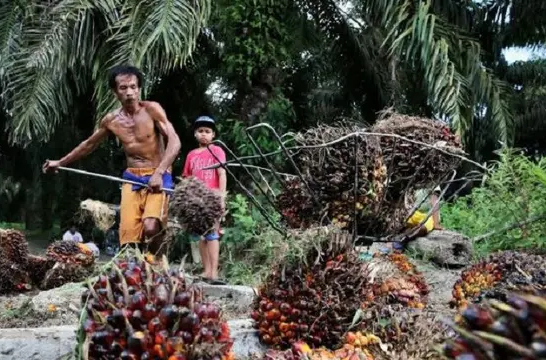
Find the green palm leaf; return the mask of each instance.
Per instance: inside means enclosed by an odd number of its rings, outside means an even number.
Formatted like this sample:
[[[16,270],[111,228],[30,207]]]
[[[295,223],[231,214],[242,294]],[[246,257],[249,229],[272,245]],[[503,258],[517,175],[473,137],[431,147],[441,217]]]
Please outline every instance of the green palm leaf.
[[[110,66],[129,63],[142,67],[149,80],[149,85],[170,71],[183,66],[196,46],[196,40],[210,13],[210,0],[199,0],[190,3],[184,0],[152,1],[144,2],[132,0],[58,0],[45,4],[37,0],[28,4],[19,41],[23,46],[9,50],[2,58],[3,75],[2,79],[6,89],[8,109],[13,116],[9,125],[11,142],[25,144],[33,140],[47,141],[57,124],[71,114],[75,96],[85,94],[89,88],[90,82],[94,81],[94,95],[97,117],[101,117],[116,104],[108,86],[106,74]],[[11,19],[6,9],[5,14],[0,13],[0,18]],[[1,32],[0,37],[5,36],[6,32]]]
[[[475,110],[478,105],[485,104],[488,109],[488,116],[492,122],[498,138],[508,144],[511,140],[512,116],[509,110],[508,103],[509,89],[486,69],[480,60],[481,50],[479,43],[466,35],[459,29],[433,13],[431,9],[431,1],[414,1],[375,0],[372,7],[380,13],[385,28],[390,30],[382,46],[387,46],[391,54],[404,58],[410,64],[414,63],[424,69],[425,82],[429,100],[434,110],[439,116],[448,118],[459,134],[464,138],[465,133],[470,131],[475,114]]]

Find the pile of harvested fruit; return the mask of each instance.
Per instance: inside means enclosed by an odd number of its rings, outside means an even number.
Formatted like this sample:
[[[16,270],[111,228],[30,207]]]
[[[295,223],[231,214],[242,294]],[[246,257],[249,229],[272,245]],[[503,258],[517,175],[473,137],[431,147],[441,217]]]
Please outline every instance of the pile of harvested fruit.
[[[193,285],[188,285],[181,268],[169,268],[166,258],[159,262],[147,260],[140,252],[129,251],[116,259],[95,282],[89,285],[88,289],[82,296],[83,314],[80,329],[80,341],[79,352],[91,359],[163,359],[167,360],[200,359],[232,359],[231,347],[232,343],[227,322],[223,321],[220,309],[215,305],[203,301],[202,294],[199,288]]]
[[[379,276],[374,277],[374,294],[377,299],[382,298],[386,304],[402,304],[408,307],[421,309],[426,306],[429,289],[423,276],[409,260],[406,255],[396,252],[388,254],[374,254],[375,260],[369,265],[373,268],[382,267],[384,268],[377,272]]]
[[[0,274],[10,275],[8,276],[0,276],[0,295],[27,290],[31,288],[31,278],[26,270],[26,266],[28,259],[28,245],[22,232],[15,230],[7,229],[9,230],[0,229]]]
[[[27,290],[32,288],[47,289],[58,287],[70,282],[79,282],[84,280],[93,273],[95,259],[93,253],[84,245],[69,241],[57,241],[48,246],[45,257],[28,254],[28,243],[23,233],[13,229],[0,230],[0,268],[6,270],[10,275],[0,279],[0,294],[5,294]]]
[[[527,359],[531,360],[546,359],[546,297],[526,294],[513,294],[508,296],[506,302],[501,302],[493,299],[489,300],[489,304],[470,304],[462,313],[462,319],[458,325],[452,324],[453,329],[457,332],[457,337],[446,342],[443,348],[444,355],[450,359],[506,360]]]
[[[455,168],[460,164],[460,159],[449,154],[462,154],[460,139],[448,128],[447,124],[434,120],[385,111],[370,131],[375,133],[390,134],[401,136],[405,138],[389,136],[380,136],[380,143],[384,162],[388,167],[388,172],[390,179],[388,187],[388,197],[394,200],[415,189],[426,188],[441,181],[442,177]],[[434,149],[423,144],[439,148],[444,151]],[[426,164],[435,164],[430,167]]]
[[[342,238],[338,237],[335,243],[328,238],[321,247],[313,248],[306,254],[304,259],[279,265],[264,282],[258,296],[252,316],[259,331],[259,337],[264,344],[280,349],[287,349],[294,341],[303,340],[314,346],[323,346],[331,347],[337,344],[350,325],[357,310],[373,299],[372,285],[368,279],[367,265],[358,259],[358,253],[351,249],[349,235]]]
[[[348,332],[342,339],[342,344],[338,350],[330,350],[324,347],[313,349],[306,343],[302,341],[298,341],[292,344],[290,348],[286,350],[271,350],[267,351],[264,357],[265,360],[325,360],[331,359],[348,360],[372,360],[374,359],[367,347],[381,343],[380,339],[373,335],[369,334],[364,334],[360,332]]]
[[[438,121],[386,112],[370,130],[352,124],[320,125],[293,136],[298,148],[293,157],[305,181],[291,179],[285,183],[283,189],[277,198],[277,205],[288,226],[294,228],[304,228],[318,224],[323,225],[326,219],[341,229],[358,229],[359,234],[381,236],[398,232],[405,227],[405,222],[414,190],[435,187],[449,171],[455,169],[460,162],[461,145],[457,137],[445,125]],[[424,165],[431,163],[438,164],[432,167]]]
[[[512,291],[533,293],[537,291],[546,290],[546,255],[514,251],[504,251],[490,255],[485,259],[463,271],[461,277],[455,284],[453,288],[451,306],[463,309],[471,302],[479,302],[486,298],[494,298],[504,301],[507,293]]]

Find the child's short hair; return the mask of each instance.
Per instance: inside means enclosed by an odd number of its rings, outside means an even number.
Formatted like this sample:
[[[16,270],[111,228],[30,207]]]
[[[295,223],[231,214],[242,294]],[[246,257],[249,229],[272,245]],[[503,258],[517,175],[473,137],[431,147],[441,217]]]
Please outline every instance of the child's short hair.
[[[209,128],[214,131],[216,131],[216,127],[215,122],[211,117],[207,116],[199,116],[195,121],[193,125],[193,129],[196,130],[201,127],[205,127]]]

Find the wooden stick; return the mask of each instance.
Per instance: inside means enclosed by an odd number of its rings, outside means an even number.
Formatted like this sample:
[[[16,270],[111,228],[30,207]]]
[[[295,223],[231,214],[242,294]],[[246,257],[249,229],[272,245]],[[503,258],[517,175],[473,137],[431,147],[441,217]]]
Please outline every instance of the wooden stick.
[[[146,184],[125,179],[108,175],[89,172],[87,171],[72,168],[62,167],[58,167],[59,171],[60,170],[77,173],[83,175],[91,176],[105,179],[116,182],[142,186],[146,188],[149,186]],[[162,191],[168,192],[172,193],[174,189],[161,188]]]

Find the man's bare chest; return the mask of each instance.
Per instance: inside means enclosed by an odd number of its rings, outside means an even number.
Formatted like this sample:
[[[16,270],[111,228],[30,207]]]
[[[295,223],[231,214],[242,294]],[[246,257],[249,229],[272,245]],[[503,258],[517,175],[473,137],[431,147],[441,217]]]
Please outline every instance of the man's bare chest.
[[[111,124],[111,131],[117,136],[123,140],[125,139],[130,140],[145,141],[156,137],[156,131],[153,119],[146,113],[144,114],[137,114],[133,116],[129,116],[123,115],[117,116]]]

